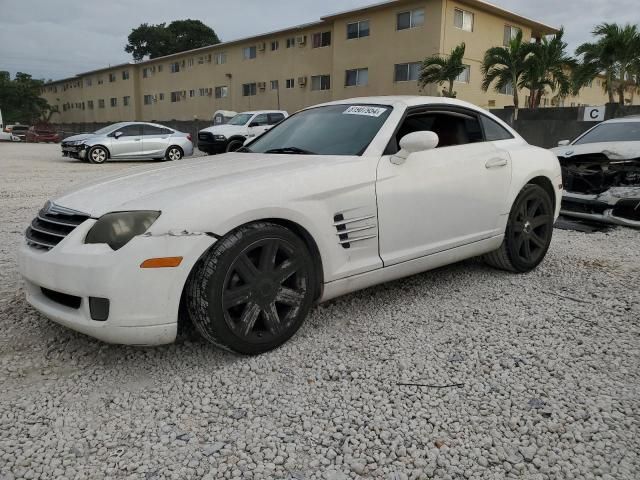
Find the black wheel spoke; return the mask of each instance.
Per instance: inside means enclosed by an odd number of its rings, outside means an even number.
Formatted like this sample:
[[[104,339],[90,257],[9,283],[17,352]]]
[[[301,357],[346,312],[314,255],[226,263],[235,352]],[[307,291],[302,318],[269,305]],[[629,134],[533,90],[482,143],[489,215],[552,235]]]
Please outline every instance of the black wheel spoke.
[[[524,235],[520,235],[515,238],[515,251],[519,254],[517,255],[521,255],[521,252],[523,244],[525,239]]]
[[[276,301],[285,305],[292,306],[296,306],[300,305],[304,297],[304,292],[300,292],[290,288],[285,287],[281,287],[278,292],[276,296]]]
[[[531,259],[531,242],[530,238],[524,238],[522,248],[523,246],[523,257],[527,260]]]
[[[241,330],[242,334],[246,336],[250,334],[254,327],[259,315],[261,311],[260,307],[255,303],[251,302],[246,305],[239,322],[239,327]]]
[[[539,215],[531,220],[531,225],[533,229],[535,229],[545,225],[550,222],[551,218],[551,216],[547,215]]]
[[[274,301],[268,307],[263,310],[265,317],[265,322],[270,332],[274,335],[279,334],[281,327],[281,323],[279,315]]]
[[[522,233],[524,229],[524,223],[520,221],[517,221],[513,223],[512,229],[514,233]]]
[[[276,256],[278,252],[279,243],[275,240],[269,242],[263,246],[260,255],[260,265],[259,267],[261,271],[266,272],[272,271],[275,267]]]
[[[282,263],[276,271],[277,281],[281,284],[288,280],[292,275],[298,271],[299,265],[297,261],[289,259]]]
[[[539,236],[534,232],[532,232],[530,236],[530,240],[538,247],[542,249],[546,247],[544,239]]]
[[[227,290],[224,294],[223,299],[223,308],[228,309],[249,302],[252,293],[253,287],[250,285],[245,285],[231,290]]]
[[[528,216],[531,217],[535,217],[537,212],[539,208],[542,204],[542,200],[540,198],[536,198],[534,199],[533,199],[530,205],[527,210],[528,210]]]
[[[235,266],[236,270],[242,278],[246,283],[253,283],[260,273],[253,263],[245,253],[240,256]]]

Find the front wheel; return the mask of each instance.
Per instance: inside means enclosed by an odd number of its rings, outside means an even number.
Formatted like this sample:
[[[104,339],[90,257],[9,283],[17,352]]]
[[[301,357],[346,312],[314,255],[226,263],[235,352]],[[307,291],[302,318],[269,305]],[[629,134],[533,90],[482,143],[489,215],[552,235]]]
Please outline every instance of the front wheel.
[[[95,164],[101,164],[105,162],[108,158],[108,154],[107,150],[103,147],[94,147],[88,151],[87,157],[90,163]]]
[[[528,184],[517,197],[511,210],[503,242],[499,249],[484,256],[485,261],[491,266],[501,269],[519,273],[523,273],[533,270],[544,260],[552,239],[554,218],[554,208],[549,194],[540,185]]]
[[[234,152],[239,149],[244,145],[244,141],[237,139],[233,140],[232,140],[228,143],[226,151],[229,152]]]
[[[263,222],[242,226],[218,242],[196,267],[190,278],[187,289],[187,306],[192,323],[203,337],[217,346],[242,354],[255,355],[274,349],[289,339],[300,328],[312,305],[316,288],[313,272],[313,260],[304,242],[291,231],[279,225]]]
[[[183,153],[181,149],[180,148],[176,146],[171,146],[173,147],[168,148],[166,153],[166,157],[165,158],[170,161],[174,161],[179,160],[183,157]]]

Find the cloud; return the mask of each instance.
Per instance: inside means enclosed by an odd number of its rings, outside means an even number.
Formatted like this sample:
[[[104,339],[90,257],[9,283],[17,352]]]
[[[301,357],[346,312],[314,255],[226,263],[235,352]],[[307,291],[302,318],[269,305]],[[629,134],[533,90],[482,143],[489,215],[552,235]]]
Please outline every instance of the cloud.
[[[144,0],[111,0],[107,2],[92,2],[84,0],[25,0],[2,7],[0,19],[0,70],[21,71],[33,74],[37,78],[57,79],[94,69],[130,61],[131,57],[123,51],[129,32],[141,23],[157,23],[186,18],[196,18],[213,27],[221,38],[226,41],[318,20],[321,16],[375,3],[375,0],[280,0],[269,2],[262,0]],[[640,23],[640,11],[637,7],[637,0],[563,0],[493,0],[500,6],[554,26],[565,25],[566,37],[572,50],[579,44],[591,39],[590,33],[595,24],[603,22]]]

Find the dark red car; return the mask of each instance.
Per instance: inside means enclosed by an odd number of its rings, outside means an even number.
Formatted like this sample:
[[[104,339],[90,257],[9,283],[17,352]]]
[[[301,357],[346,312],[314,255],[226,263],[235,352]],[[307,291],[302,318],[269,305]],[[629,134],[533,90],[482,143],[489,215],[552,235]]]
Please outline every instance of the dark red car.
[[[48,142],[56,143],[60,143],[60,138],[56,131],[52,129],[45,127],[31,127],[26,133],[26,142],[33,143],[50,143]]]

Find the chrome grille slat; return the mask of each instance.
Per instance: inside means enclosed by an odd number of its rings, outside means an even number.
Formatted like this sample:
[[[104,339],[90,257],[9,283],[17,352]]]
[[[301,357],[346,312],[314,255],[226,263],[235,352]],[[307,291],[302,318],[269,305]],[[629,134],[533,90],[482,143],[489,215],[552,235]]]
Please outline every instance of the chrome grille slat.
[[[84,213],[58,206],[49,201],[45,206],[32,221],[25,233],[27,243],[33,247],[42,248],[49,250],[53,248],[65,238],[78,226],[90,218],[90,216]]]
[[[360,221],[368,220],[376,217],[374,216],[376,215],[370,215],[368,216],[364,216],[356,218],[337,221],[335,221],[333,225],[336,227],[341,226]]]
[[[378,236],[376,235],[368,235],[370,236],[358,237],[349,237],[348,239],[339,241],[340,244],[343,245],[352,243],[366,240],[375,238]]]
[[[38,232],[62,238],[67,237],[65,236],[69,233],[61,233],[53,231],[37,225],[36,223],[38,219],[37,218],[32,221],[30,228],[35,231]]]
[[[338,244],[345,249],[350,249],[353,243],[367,240],[377,238],[377,231],[374,233],[370,231],[377,229],[377,223],[366,222],[374,218],[374,222],[377,221],[376,215],[364,215],[353,218],[345,218],[344,213],[336,213],[333,218],[334,222],[333,225],[336,230],[336,235],[338,238]],[[359,232],[363,232],[362,236],[354,237],[351,235]],[[366,225],[356,225],[361,222]]]
[[[362,231],[373,229],[377,227],[377,225],[369,225],[361,227],[360,227],[339,231],[335,234],[338,236],[345,235]]]
[[[38,214],[37,218],[44,222],[48,222],[53,223],[55,224],[74,228],[78,226],[78,225],[83,222],[78,223],[66,222],[62,222],[58,220],[52,220],[52,219],[41,216],[41,214]]]

